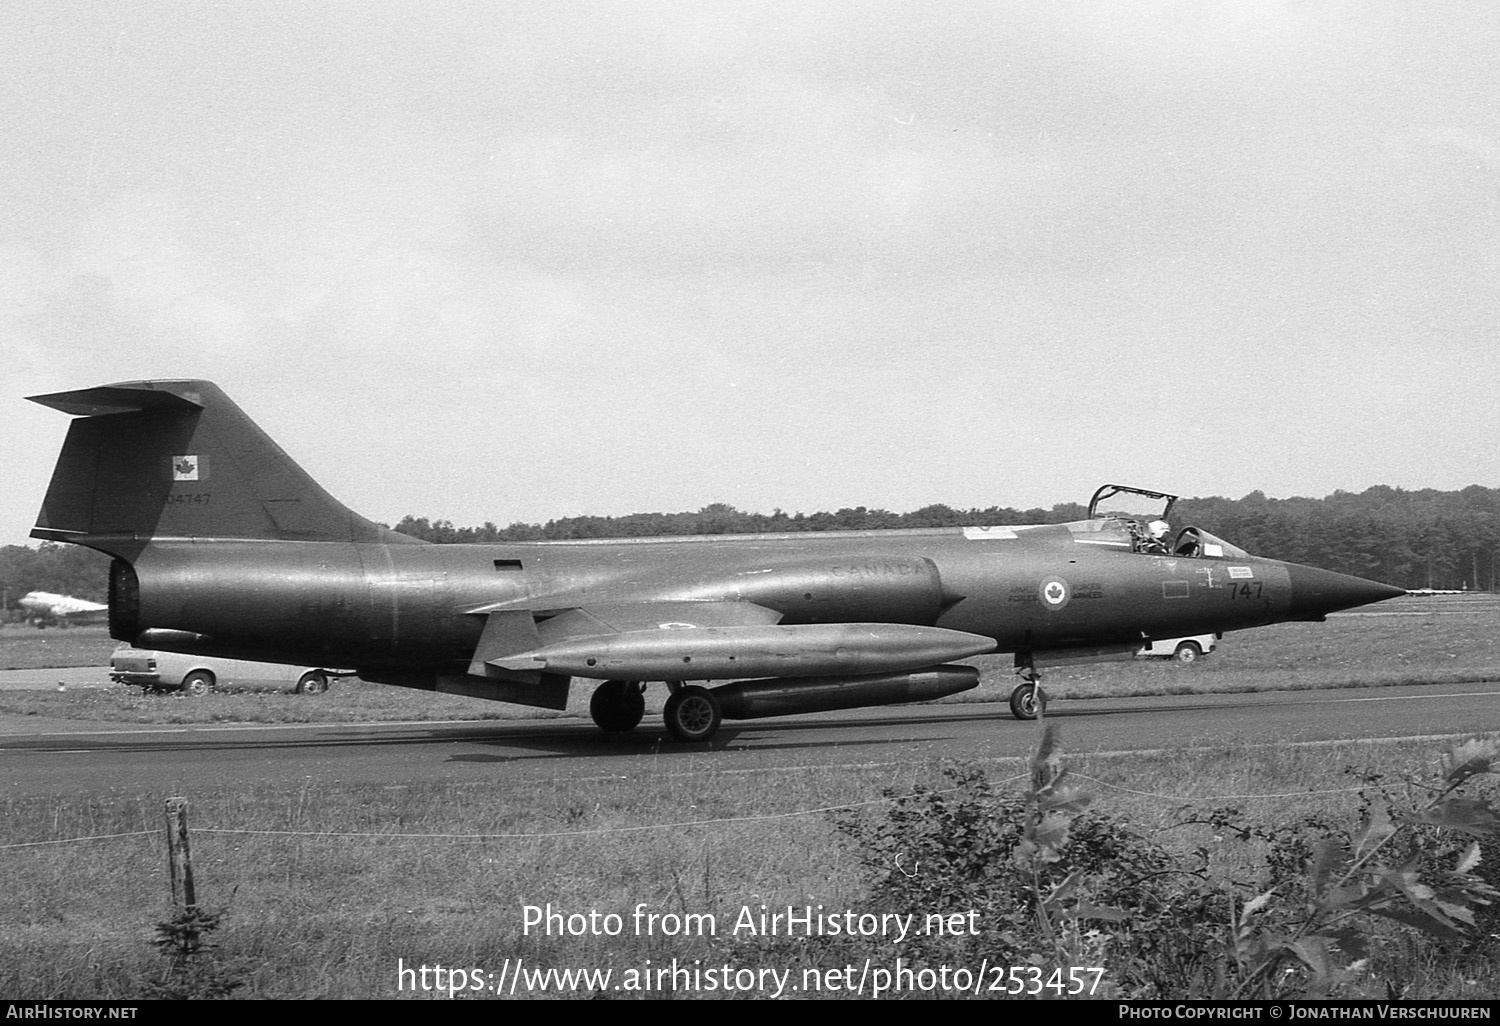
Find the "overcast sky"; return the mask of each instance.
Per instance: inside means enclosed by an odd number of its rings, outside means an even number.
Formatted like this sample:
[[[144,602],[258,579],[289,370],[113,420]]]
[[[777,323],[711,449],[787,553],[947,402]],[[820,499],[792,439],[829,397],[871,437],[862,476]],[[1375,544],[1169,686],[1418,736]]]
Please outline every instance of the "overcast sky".
[[[26,542],[69,419],[21,396],[137,378],[202,376],[217,382],[336,497],[388,524],[408,513],[468,525],[732,505],[750,511],[1056,504],[1115,480],[1188,495],[1314,495],[1384,483],[1409,489],[1499,485],[1500,371],[1500,6],[1443,0],[1058,0],[1054,2],[315,3],[259,1],[241,5],[20,0],[0,6],[0,175],[0,544]]]

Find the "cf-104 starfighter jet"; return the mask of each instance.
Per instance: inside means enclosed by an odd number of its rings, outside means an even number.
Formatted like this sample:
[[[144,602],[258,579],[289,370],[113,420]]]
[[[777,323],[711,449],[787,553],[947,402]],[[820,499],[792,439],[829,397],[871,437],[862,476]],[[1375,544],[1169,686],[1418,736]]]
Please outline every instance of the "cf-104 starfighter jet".
[[[595,680],[591,716],[604,731],[628,732],[642,721],[646,682],[666,683],[665,726],[681,742],[705,742],[728,720],[935,699],[976,687],[978,671],[954,662],[990,652],[1013,653],[1019,677],[1009,703],[1018,719],[1032,719],[1045,707],[1037,672],[1045,665],[1125,656],[1147,641],[1303,620],[1404,594],[1401,589],[1328,571],[1254,556],[1193,526],[1171,534],[1166,521],[1173,495],[1110,485],[1096,492],[1087,519],[1069,524],[496,544],[428,545],[352,513],[318,485],[215,385],[198,379],[129,382],[34,397],[41,404],[81,418],[72,423],[32,537],[83,544],[111,555],[109,618],[112,637],[149,649],[355,669],[365,680],[552,709],[564,708],[573,677]]]

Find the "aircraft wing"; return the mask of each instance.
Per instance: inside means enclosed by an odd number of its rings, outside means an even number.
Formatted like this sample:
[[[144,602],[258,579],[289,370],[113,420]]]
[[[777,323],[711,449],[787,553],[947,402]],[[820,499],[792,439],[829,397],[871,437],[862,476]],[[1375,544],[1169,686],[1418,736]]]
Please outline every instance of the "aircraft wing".
[[[639,601],[635,602],[608,602],[576,607],[536,622],[532,610],[511,608],[469,610],[471,615],[486,615],[486,625],[470,666],[470,675],[492,676],[545,670],[546,658],[537,658],[537,653],[585,639],[646,632],[771,625],[781,620],[780,612],[745,601]]]
[[[583,606],[544,621],[538,625],[538,632],[545,645],[594,635],[652,630],[675,630],[764,626],[778,623],[783,617],[780,612],[755,603],[743,601],[674,601],[668,600],[606,603]]]

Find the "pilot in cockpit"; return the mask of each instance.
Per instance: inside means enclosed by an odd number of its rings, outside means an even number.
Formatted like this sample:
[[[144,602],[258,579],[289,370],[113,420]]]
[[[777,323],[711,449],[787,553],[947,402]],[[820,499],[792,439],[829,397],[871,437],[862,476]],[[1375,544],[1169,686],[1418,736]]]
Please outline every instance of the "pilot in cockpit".
[[[1168,553],[1170,526],[1165,520],[1157,519],[1149,522],[1146,526],[1146,536],[1143,542],[1142,551],[1157,553]]]

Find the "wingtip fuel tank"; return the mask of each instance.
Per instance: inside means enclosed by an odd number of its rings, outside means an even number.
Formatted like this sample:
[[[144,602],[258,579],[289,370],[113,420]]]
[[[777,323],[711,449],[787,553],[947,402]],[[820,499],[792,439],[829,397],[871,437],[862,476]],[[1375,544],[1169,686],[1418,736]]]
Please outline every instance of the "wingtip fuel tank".
[[[674,680],[725,680],[752,677],[806,677],[892,673],[928,667],[993,651],[996,643],[990,637],[936,627],[883,623],[854,623],[641,630],[569,640],[495,661],[506,670],[538,669],[581,677],[643,681]]]

